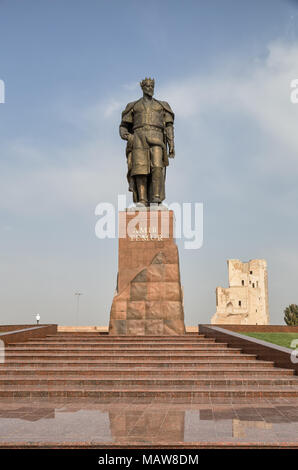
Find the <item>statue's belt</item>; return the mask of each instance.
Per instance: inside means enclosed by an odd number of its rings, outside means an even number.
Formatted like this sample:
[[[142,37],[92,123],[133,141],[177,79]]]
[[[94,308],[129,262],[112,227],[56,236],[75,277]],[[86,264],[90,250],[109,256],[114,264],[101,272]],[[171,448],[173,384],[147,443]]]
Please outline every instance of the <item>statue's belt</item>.
[[[164,126],[157,125],[141,124],[140,125],[134,126],[133,129],[134,130],[141,128],[149,129],[153,128],[151,129],[158,129],[163,130],[164,128]]]

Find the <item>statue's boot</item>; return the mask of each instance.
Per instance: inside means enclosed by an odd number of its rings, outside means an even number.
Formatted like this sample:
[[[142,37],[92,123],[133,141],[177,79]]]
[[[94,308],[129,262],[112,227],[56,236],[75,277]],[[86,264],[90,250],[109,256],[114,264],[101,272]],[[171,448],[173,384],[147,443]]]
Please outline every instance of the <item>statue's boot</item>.
[[[163,169],[159,167],[156,167],[152,168],[152,203],[161,203],[161,193],[162,173]]]
[[[138,175],[134,178],[136,178],[137,189],[138,195],[138,205],[142,205],[146,206],[148,205],[147,188],[147,175]]]

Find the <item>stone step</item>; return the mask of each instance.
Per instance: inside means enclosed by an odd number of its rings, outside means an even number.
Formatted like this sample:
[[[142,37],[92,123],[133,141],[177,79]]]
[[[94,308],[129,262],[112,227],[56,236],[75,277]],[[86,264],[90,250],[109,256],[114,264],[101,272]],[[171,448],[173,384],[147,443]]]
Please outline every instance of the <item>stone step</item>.
[[[220,345],[215,347],[211,346],[202,346],[189,348],[189,347],[182,348],[182,347],[177,348],[173,347],[171,348],[167,347],[162,349],[158,348],[152,348],[148,349],[147,347],[131,348],[126,347],[121,348],[109,347],[104,348],[100,345],[97,347],[80,346],[74,347],[61,346],[49,347],[47,346],[34,347],[26,346],[6,347],[5,354],[26,353],[53,353],[65,352],[68,353],[72,352],[81,353],[92,353],[117,354],[121,353],[134,354],[137,352],[147,353],[151,356],[169,352],[170,353],[175,352],[194,353],[198,352],[227,353],[240,353],[242,349],[230,348],[226,346],[221,347]]]
[[[213,338],[189,338],[188,340],[184,340],[181,338],[174,341],[169,338],[166,340],[157,340],[149,339],[143,340],[138,337],[131,341],[126,337],[126,339],[98,338],[77,339],[75,338],[52,339],[44,338],[42,341],[38,338],[34,339],[34,338],[26,340],[26,344],[29,343],[43,343],[41,344],[63,343],[67,344],[70,343],[79,344],[77,343],[83,344],[94,343],[107,345],[110,344],[120,345],[125,344],[153,344],[160,345],[161,347],[165,344],[169,344],[174,345],[178,343],[185,344],[189,344],[220,343]]]
[[[29,399],[42,398],[94,398],[98,399],[117,398],[156,398],[169,400],[171,398],[191,399],[208,398],[258,398],[275,398],[298,397],[298,388],[290,385],[282,386],[278,385],[274,386],[272,385],[268,386],[264,385],[258,387],[254,386],[244,385],[236,387],[227,386],[201,387],[193,387],[187,386],[181,387],[151,386],[141,387],[134,386],[117,389],[106,386],[96,387],[92,386],[88,387],[68,387],[64,385],[63,387],[56,386],[51,388],[40,386],[36,388],[29,387],[20,389],[16,386],[5,387],[5,390],[0,390],[0,398],[25,398]]]
[[[190,354],[186,354],[185,352],[162,353],[149,356],[147,354],[135,353],[134,354],[120,351],[121,353],[108,354],[92,352],[93,353],[80,353],[76,354],[72,353],[40,353],[36,354],[30,353],[5,353],[5,361],[14,360],[29,359],[34,360],[38,358],[48,360],[63,361],[69,359],[84,360],[82,359],[95,360],[99,360],[113,362],[121,358],[133,362],[137,359],[146,362],[150,361],[153,359],[160,361],[170,360],[170,361],[178,359],[183,360],[205,359],[209,360],[216,359],[229,359],[232,361],[237,360],[241,355],[241,359],[248,361],[256,359],[256,355],[248,354],[242,354],[233,351],[229,352],[215,354],[210,352],[198,352]]]
[[[71,376],[90,377],[117,377],[115,378],[130,376],[134,373],[134,377],[156,377],[165,376],[188,377],[204,377],[211,376],[228,377],[254,377],[261,376],[288,377],[294,376],[294,372],[292,369],[266,368],[230,368],[226,367],[220,368],[203,368],[199,369],[189,368],[144,368],[140,369],[132,368],[121,368],[117,369],[117,376],[115,370],[102,367],[94,368],[89,368],[80,366],[80,368],[70,367],[54,367],[42,368],[30,367],[7,367],[0,370],[0,376],[29,376],[33,374],[35,376],[62,376],[67,377]]]
[[[134,336],[130,337],[124,336],[112,337],[91,333],[59,333],[43,339],[33,338],[28,342],[14,343],[7,346],[5,352],[5,363],[0,365],[0,397],[21,398],[55,398],[59,397],[96,398],[102,399],[146,397],[167,400],[174,398],[188,399],[241,397],[250,398],[298,397],[298,380],[292,369],[275,368],[273,361],[265,361],[257,360],[256,355],[243,353],[240,348],[229,348],[227,343],[221,343],[201,335],[177,336]]]
[[[139,361],[116,360],[112,362],[110,361],[95,360],[91,361],[87,360],[77,360],[72,357],[72,359],[60,361],[52,360],[52,361],[33,358],[16,361],[12,359],[6,359],[5,364],[0,364],[0,369],[5,370],[7,366],[21,368],[26,366],[30,366],[38,368],[49,367],[62,367],[60,368],[76,367],[80,369],[83,366],[90,368],[104,367],[109,369],[127,367],[137,370],[155,366],[157,369],[181,367],[184,368],[204,369],[210,367],[210,368],[219,369],[222,367],[231,366],[231,360],[215,358],[216,359],[207,359],[195,360],[197,359],[179,360],[175,359],[171,360],[157,360]],[[242,367],[251,369],[258,368],[272,369],[275,366],[273,361],[250,360],[248,361],[240,356],[232,362],[233,367],[240,368]]]
[[[203,340],[201,341],[189,341],[185,342],[181,341],[173,342],[169,341],[165,342],[151,341],[134,341],[132,342],[108,341],[52,341],[28,340],[28,341],[13,343],[9,343],[9,347],[24,346],[28,345],[31,346],[43,346],[45,345],[50,347],[55,346],[101,346],[106,348],[109,347],[115,347],[119,348],[124,347],[130,347],[134,348],[141,347],[151,348],[180,347],[202,347],[206,345],[217,346],[223,345],[227,345],[227,343]]]
[[[195,337],[196,338],[206,338],[205,334],[198,334],[198,333],[183,335],[110,335],[102,335],[99,333],[70,333],[72,332],[66,333],[67,332],[59,333],[45,336],[47,338],[52,338],[56,339],[61,338],[94,338],[92,337],[103,339],[122,339],[126,342],[128,338],[132,340],[136,339],[140,340],[141,339],[147,339],[158,340],[167,339],[175,341],[180,338],[186,341],[191,340]]]
[[[282,377],[275,378],[261,377],[226,377],[222,378],[202,377],[196,378],[158,377],[140,378],[133,375],[124,378],[114,377],[104,377],[98,378],[82,377],[81,375],[72,377],[60,377],[50,376],[41,378],[34,377],[20,376],[0,377],[0,390],[6,390],[7,387],[14,386],[24,389],[28,386],[44,386],[51,387],[55,386],[80,387],[84,388],[91,386],[102,387],[100,386],[117,388],[131,386],[138,387],[155,386],[164,386],[176,388],[176,386],[183,387],[191,386],[192,387],[209,387],[213,388],[216,386],[255,386],[259,387],[263,385],[267,387],[276,385],[285,386],[291,385],[296,386],[298,392],[298,378],[294,376],[286,378]]]
[[[149,345],[157,345],[161,347],[168,344],[169,345],[183,344],[184,345],[198,345],[207,343],[210,344],[221,344],[212,339],[207,338],[201,339],[194,339],[186,341],[181,339],[176,341],[166,340],[144,340],[136,339],[133,341],[123,340],[101,339],[84,339],[78,340],[71,338],[67,339],[69,340],[65,339],[44,339],[43,341],[36,339],[32,339],[22,343],[23,344],[81,344],[99,344],[108,345],[112,344],[120,346],[124,344],[131,345],[142,345],[140,344]],[[13,344],[21,344],[19,343],[10,343]]]
[[[175,340],[168,338],[162,339],[162,337],[157,337],[156,339],[150,338],[143,339],[139,336],[134,338],[130,341],[131,340],[127,337],[117,337],[95,338],[97,337],[89,338],[75,338],[71,337],[67,338],[49,338],[47,337],[42,340],[49,343],[54,342],[82,342],[80,343],[89,342],[100,342],[105,344],[114,343],[120,344],[125,343],[155,343],[162,344],[167,343],[176,344],[176,342],[189,343],[194,343],[215,342],[217,341],[213,338],[200,337],[182,338],[180,337]],[[42,341],[38,338],[31,338],[27,341],[40,342]]]
[[[148,349],[158,349],[158,350],[166,348],[166,349],[185,348],[189,349],[196,348],[221,348],[228,347],[227,343],[204,342],[192,343],[163,343],[165,344],[153,343],[107,343],[105,344],[100,341],[96,342],[98,343],[92,342],[84,343],[78,342],[74,343],[60,342],[55,343],[53,342],[37,342],[29,341],[25,343],[10,343],[7,348],[54,348],[91,348],[114,349],[124,349],[122,348],[131,349],[143,348]]]
[[[130,349],[126,349],[122,348],[118,349],[90,349],[86,348],[68,349],[61,348],[57,349],[47,349],[23,348],[19,350],[16,348],[11,348],[7,347],[5,351],[6,356],[16,357],[18,355],[34,355],[43,357],[46,355],[70,355],[76,352],[76,355],[94,355],[103,356],[127,355],[132,356],[139,355],[146,356],[147,358],[159,356],[174,355],[185,355],[192,356],[201,354],[206,355],[211,354],[212,356],[229,355],[237,355],[246,356],[252,354],[243,353],[241,349],[233,348],[200,348],[196,349],[182,348],[177,349],[173,348],[150,350],[144,348]]]

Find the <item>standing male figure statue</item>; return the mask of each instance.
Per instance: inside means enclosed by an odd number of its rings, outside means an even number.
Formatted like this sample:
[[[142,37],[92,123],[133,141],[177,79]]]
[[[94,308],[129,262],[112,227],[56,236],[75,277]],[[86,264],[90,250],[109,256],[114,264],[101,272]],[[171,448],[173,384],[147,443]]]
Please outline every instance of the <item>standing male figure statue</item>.
[[[165,199],[165,186],[166,166],[168,166],[168,157],[172,158],[175,156],[174,147],[174,131],[173,127],[174,119],[174,114],[171,108],[167,102],[157,100],[153,98],[154,90],[154,79],[146,78],[140,82],[143,93],[143,98],[128,104],[122,114],[122,118],[120,126],[120,134],[121,138],[127,141],[126,153],[128,169],[127,177],[129,185],[129,190],[133,192],[133,201],[139,206],[148,206],[150,203],[159,204]]]

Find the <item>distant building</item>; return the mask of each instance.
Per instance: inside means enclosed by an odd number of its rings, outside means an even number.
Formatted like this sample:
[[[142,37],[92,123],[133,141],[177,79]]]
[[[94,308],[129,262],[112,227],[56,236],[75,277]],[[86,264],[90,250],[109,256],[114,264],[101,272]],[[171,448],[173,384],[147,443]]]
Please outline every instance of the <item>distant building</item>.
[[[226,261],[228,265],[229,288],[216,287],[216,312],[211,321],[212,324],[230,324],[265,325],[269,324],[268,292],[267,269],[267,264],[265,260],[259,259],[252,260],[248,262],[243,262],[234,259]]]

